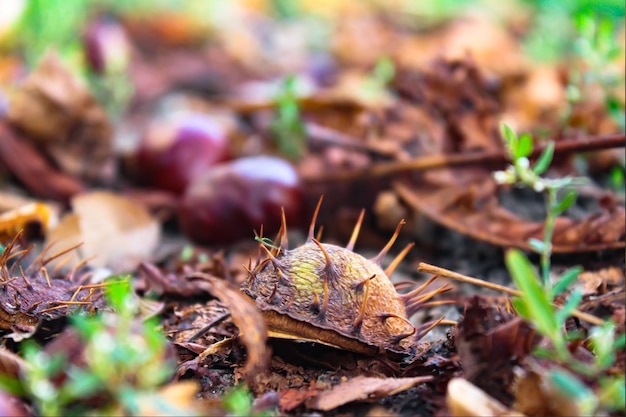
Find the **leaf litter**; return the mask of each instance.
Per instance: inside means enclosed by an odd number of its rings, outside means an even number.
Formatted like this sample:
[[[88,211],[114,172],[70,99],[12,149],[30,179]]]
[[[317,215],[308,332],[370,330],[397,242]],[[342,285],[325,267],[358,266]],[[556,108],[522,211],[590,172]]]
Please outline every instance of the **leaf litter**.
[[[183,10],[140,15],[118,9],[117,17],[131,40],[132,58],[126,71],[135,88],[130,103],[112,103],[127,112],[119,120],[106,113],[102,101],[57,52],[50,50],[11,93],[8,109],[0,121],[0,171],[10,184],[0,205],[0,236],[3,246],[0,281],[1,377],[24,377],[21,346],[32,339],[42,343],[44,352],[71,351],[73,365],[84,366],[84,343],[67,323],[76,315],[97,316],[110,307],[104,302],[108,277],[128,276],[135,293],[143,298],[137,324],[156,317],[168,341],[166,357],[177,359],[176,373],[152,391],[138,394],[134,414],[159,415],[169,403],[171,413],[233,415],[231,396],[244,395],[238,413],[349,415],[387,413],[391,415],[581,415],[586,404],[569,402],[554,380],[575,371],[533,353],[548,341],[517,314],[510,298],[456,283],[444,273],[429,280],[418,269],[422,260],[458,266],[459,273],[498,279],[508,288],[511,284],[503,266],[501,250],[513,247],[533,251],[529,241],[544,236],[543,216],[533,212],[540,204],[510,187],[497,184],[491,174],[509,163],[498,125],[509,120],[517,131],[554,140],[555,157],[548,174],[555,179],[578,171],[592,180],[574,206],[556,218],[551,250],[563,265],[582,262],[586,269],[572,288],[581,288],[582,300],[566,324],[568,330],[586,334],[594,329],[585,317],[601,322],[612,317],[618,335],[624,332],[623,252],[625,236],[623,192],[606,184],[623,178],[623,130],[603,105],[615,100],[611,89],[592,91],[589,100],[571,100],[571,91],[595,87],[576,83],[576,60],[560,65],[537,65],[520,45],[523,32],[535,24],[527,10],[505,16],[506,26],[472,13],[435,18],[392,7],[371,8],[359,2],[341,1],[326,10],[337,25],[325,35],[326,49],[312,53],[306,41],[315,24],[269,18],[275,11],[259,4],[231,16],[238,24],[204,25]],[[305,244],[304,229],[321,194],[325,198],[318,215],[317,241],[349,246],[364,254],[385,246],[387,233],[403,220],[408,224],[397,237],[407,248],[404,262],[389,261],[398,272],[391,280],[400,295],[415,294],[407,322],[422,336],[416,354],[402,361],[376,350],[364,355],[324,344],[325,336],[303,337],[284,329],[281,337],[241,289],[255,258],[262,265],[278,265],[289,238],[292,248]],[[261,225],[235,244],[202,246],[179,230],[179,198],[165,191],[134,184],[123,165],[147,125],[164,113],[182,111],[227,115],[230,146],[235,159],[261,154],[279,155],[293,164],[301,181],[302,216],[290,215],[276,239],[267,239]],[[37,403],[25,396],[0,390],[9,414],[38,415]],[[256,214],[268,212],[254,204],[269,195],[267,206],[285,204],[271,188],[243,190],[250,200],[237,201]],[[294,287],[297,295],[311,295],[313,312],[325,306],[325,291],[339,289],[328,277],[329,266],[320,293]],[[591,363],[593,347],[577,341],[568,347],[583,363]],[[624,374],[624,354],[621,350],[605,374]],[[297,156],[281,146],[277,130],[296,140]],[[531,164],[548,145],[538,139],[529,155]],[[88,398],[91,407],[106,407],[106,398]],[[16,81],[0,72],[0,84],[18,85]],[[458,259],[458,245],[467,246],[468,258]],[[278,224],[280,212],[263,221],[264,225]],[[554,297],[555,305],[566,305],[567,294]],[[597,387],[598,381],[585,377],[585,389]],[[364,280],[353,289],[357,292],[369,287]],[[236,391],[243,384],[252,392]]]

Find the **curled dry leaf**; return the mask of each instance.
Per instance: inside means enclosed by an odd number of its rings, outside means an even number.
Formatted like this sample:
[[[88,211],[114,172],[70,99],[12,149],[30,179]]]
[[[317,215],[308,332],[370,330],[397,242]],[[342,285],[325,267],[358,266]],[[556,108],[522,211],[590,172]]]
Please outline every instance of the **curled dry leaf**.
[[[342,405],[355,401],[375,401],[385,397],[399,393],[419,384],[425,382],[432,380],[432,376],[428,376],[405,378],[378,378],[358,376],[348,381],[340,384],[327,391],[322,392],[318,395],[306,403],[307,407],[319,410],[326,411],[332,410]]]
[[[228,308],[234,322],[240,330],[240,338],[246,348],[248,357],[242,372],[250,385],[254,387],[254,380],[256,376],[266,370],[269,364],[270,354],[266,343],[268,334],[264,318],[257,309],[253,301],[244,295],[237,289],[232,288],[226,281],[204,273],[195,273],[190,276],[196,285],[217,298]]]
[[[44,235],[50,228],[56,227],[59,218],[58,207],[41,202],[32,202],[0,213],[0,242],[9,241],[18,233],[22,230],[28,230],[29,226],[36,225]]]
[[[0,121],[0,166],[5,167],[18,179],[31,194],[40,198],[49,199],[65,202],[72,196],[84,190],[84,184],[79,180],[55,168],[36,150],[34,146],[4,123]]]
[[[90,180],[100,180],[110,178],[113,173],[112,156],[112,128],[105,112],[79,77],[67,67],[52,49],[42,59],[37,67],[24,83],[11,97],[8,115],[10,122],[25,132],[44,149],[48,154],[66,173]]]
[[[147,211],[144,207],[131,200],[107,191],[94,191],[75,196],[72,201],[73,212],[64,216],[58,226],[47,235],[46,244],[54,244],[55,250],[60,251],[82,242],[82,246],[77,249],[78,254],[72,253],[58,258],[57,262],[65,262],[68,267],[75,266],[79,259],[92,258],[87,262],[93,267],[107,267],[119,272],[134,269],[143,261],[150,257],[157,245],[160,237],[160,225]]]
[[[489,177],[460,188],[458,184],[438,187],[427,182],[411,185],[404,182],[395,182],[393,187],[403,201],[416,210],[426,215],[435,221],[451,229],[476,239],[500,246],[515,247],[526,250],[532,250],[528,243],[529,238],[542,239],[544,222],[533,222],[516,215],[499,205],[495,191],[495,182]],[[555,223],[552,253],[572,253],[623,248],[625,244],[626,224],[624,207],[614,204],[606,204],[600,213],[593,213],[580,220],[576,220],[562,216],[558,217]]]
[[[624,275],[624,270],[617,267],[611,267],[607,268],[604,268],[597,271],[586,271],[580,274],[578,278],[578,283],[582,288],[584,295],[590,295],[598,293],[602,293],[606,291],[606,287],[614,287],[623,285],[625,276]]]

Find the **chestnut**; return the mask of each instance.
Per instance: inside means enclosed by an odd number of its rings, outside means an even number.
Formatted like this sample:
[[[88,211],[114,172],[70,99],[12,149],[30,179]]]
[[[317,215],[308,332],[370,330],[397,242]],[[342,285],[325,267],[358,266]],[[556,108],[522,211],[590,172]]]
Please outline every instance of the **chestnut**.
[[[101,16],[94,19],[87,24],[83,36],[83,44],[86,63],[88,68],[95,73],[99,74],[108,73],[119,73],[125,71],[130,61],[131,49],[129,40],[125,30],[119,22],[110,16]]]
[[[272,156],[252,156],[224,163],[207,170],[193,181],[180,201],[178,211],[178,220],[183,233],[193,242],[202,245],[235,243],[239,239],[252,238],[262,225],[266,237],[273,237],[280,227],[282,207],[290,224],[302,226],[303,195],[299,176],[295,168],[288,161]]]
[[[138,147],[127,161],[127,174],[139,185],[170,191],[177,194],[182,194],[191,180],[207,168],[224,161],[230,159],[230,155],[226,130],[208,114],[190,111],[179,112],[168,118],[157,120],[149,124],[141,139]]]

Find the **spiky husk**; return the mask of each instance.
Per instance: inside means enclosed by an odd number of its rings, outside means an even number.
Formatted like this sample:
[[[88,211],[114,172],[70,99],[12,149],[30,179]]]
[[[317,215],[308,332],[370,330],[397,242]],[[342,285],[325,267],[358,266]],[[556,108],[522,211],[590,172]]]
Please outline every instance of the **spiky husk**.
[[[271,329],[273,324],[284,333],[301,333],[295,335],[307,340],[313,340],[341,348],[362,353],[372,353],[386,351],[407,355],[414,354],[416,342],[411,336],[416,330],[406,318],[405,306],[388,277],[378,264],[348,249],[330,244],[322,244],[313,239],[293,250],[282,250],[275,256],[269,253],[270,258],[258,264],[242,287],[243,291],[255,300],[260,310],[284,315],[295,321],[285,320],[275,314],[266,315]],[[321,336],[316,338],[310,336],[317,333]]]

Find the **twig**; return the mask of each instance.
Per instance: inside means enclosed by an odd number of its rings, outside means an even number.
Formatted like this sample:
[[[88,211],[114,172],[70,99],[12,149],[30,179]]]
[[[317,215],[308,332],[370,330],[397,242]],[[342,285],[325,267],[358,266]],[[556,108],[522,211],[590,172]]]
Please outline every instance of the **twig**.
[[[505,164],[508,159],[507,153],[503,150],[495,151],[469,152],[449,155],[444,154],[419,157],[405,161],[381,162],[365,169],[354,169],[305,179],[310,182],[320,182],[357,179],[371,177],[382,177],[401,172],[410,171],[418,171],[448,167],[463,166],[484,163]],[[626,136],[622,134],[611,134],[607,135],[588,136],[584,138],[555,141],[554,155],[560,155],[578,152],[587,152],[615,148],[624,147]],[[544,150],[546,145],[536,146],[530,157],[536,157]]]
[[[521,291],[504,286],[492,283],[479,279],[460,274],[446,269],[422,262],[418,263],[418,271],[434,274],[479,286],[506,293],[515,296],[520,296],[522,295]],[[578,318],[591,324],[600,326],[604,325],[604,321],[597,317],[577,310],[572,311],[573,316]]]

